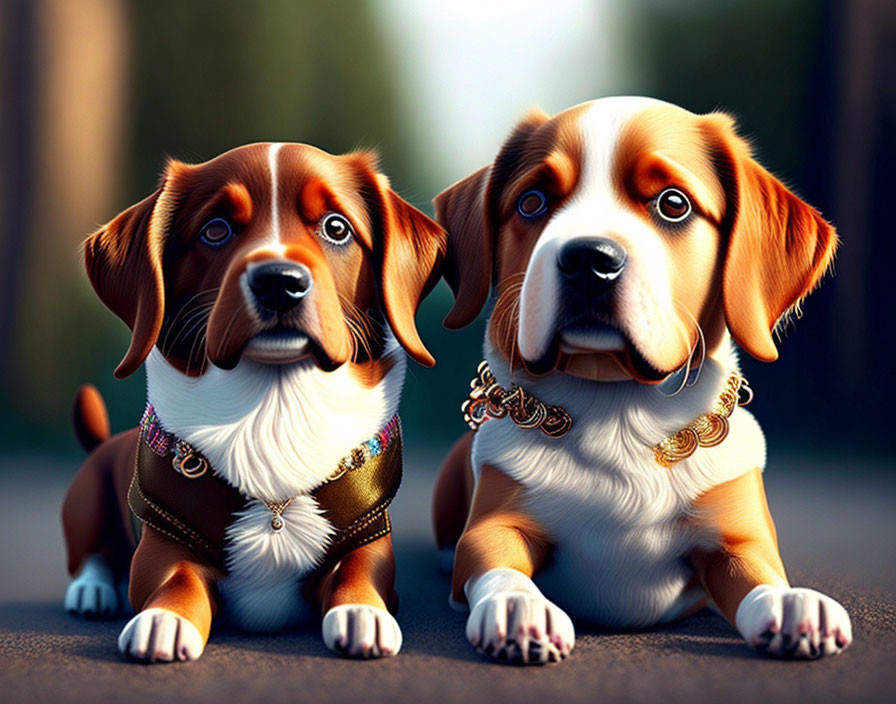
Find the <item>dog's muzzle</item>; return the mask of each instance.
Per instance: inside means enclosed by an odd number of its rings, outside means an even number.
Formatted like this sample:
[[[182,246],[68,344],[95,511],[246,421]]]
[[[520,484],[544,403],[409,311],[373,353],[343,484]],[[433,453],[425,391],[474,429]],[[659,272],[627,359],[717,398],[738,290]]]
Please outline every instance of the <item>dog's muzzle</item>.
[[[574,292],[585,297],[596,297],[608,291],[622,273],[626,262],[626,250],[611,239],[599,237],[583,237],[571,240],[563,245],[558,255],[558,266],[564,281]]]
[[[259,307],[270,313],[281,314],[292,310],[311,290],[313,282],[310,270],[303,264],[286,261],[275,261],[250,264],[247,270],[247,280],[248,286]]]

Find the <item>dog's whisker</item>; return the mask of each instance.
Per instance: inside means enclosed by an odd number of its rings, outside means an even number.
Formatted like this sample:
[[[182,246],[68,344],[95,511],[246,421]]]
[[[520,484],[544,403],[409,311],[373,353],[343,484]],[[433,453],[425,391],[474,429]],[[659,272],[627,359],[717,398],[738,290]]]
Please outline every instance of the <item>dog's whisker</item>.
[[[193,317],[183,326],[175,337],[171,340],[170,344],[164,346],[160,348],[164,354],[171,354],[180,343],[185,343],[189,341],[190,337],[201,331],[208,321],[210,311],[206,311]]]
[[[196,335],[191,345],[187,359],[187,375],[189,375],[189,371],[196,354],[201,354],[200,361],[206,357],[203,346],[207,331],[207,326],[203,326],[198,335]]]
[[[502,283],[518,277],[518,282],[507,284],[497,297],[492,312],[493,326],[502,332],[503,338],[499,341],[502,347],[509,350],[509,372],[513,374],[516,349],[516,333],[519,322],[519,310],[521,303],[520,294],[522,290],[522,275],[511,275],[502,280]]]
[[[219,352],[226,348],[226,344],[234,325],[242,309],[236,308],[233,312],[218,343],[216,352]]]
[[[377,321],[373,320],[369,314],[361,309],[354,302],[339,292],[339,300],[342,305],[346,323],[352,343],[352,362],[358,362],[361,358],[361,354],[365,355],[367,359],[373,359],[373,338],[378,334],[376,328],[380,328],[379,334],[382,335],[382,325]]]
[[[177,313],[170,319],[169,325],[174,325],[180,317],[188,312],[192,306],[192,304],[203,296],[212,295],[216,297],[221,287],[213,287],[199,292],[185,300],[180,306]],[[215,301],[211,301],[208,303],[200,303],[200,305],[213,305]]]
[[[693,379],[688,382],[687,386],[692,386],[696,384],[702,371],[706,357],[706,347],[705,336],[701,325],[687,307],[680,301],[673,297],[672,301],[692,322],[697,333],[697,338],[691,346],[688,361],[688,370],[692,365],[695,351],[699,350],[700,360],[697,366],[697,371]],[[685,332],[685,337],[689,339],[690,335]]]
[[[706,358],[706,348],[705,337],[701,327],[698,324],[697,328],[699,336],[699,343],[700,357],[694,377],[687,382],[688,386],[694,386],[698,382],[704,366]]]
[[[165,323],[166,331],[165,335],[160,345],[160,349],[165,350],[168,346],[168,341],[172,333],[180,327],[188,324],[188,320],[198,311],[211,311],[214,307],[214,302],[203,303],[193,306],[189,303],[197,298],[194,296],[185,304],[181,307],[175,316]],[[179,326],[178,321],[184,317],[188,319]],[[172,348],[176,341],[171,344]]]
[[[683,303],[673,298],[672,303],[679,309],[693,322],[697,335],[696,339],[692,342],[690,340],[691,336],[684,325],[679,321],[678,329],[688,342],[689,351],[686,359],[682,366],[670,375],[669,380],[678,374],[682,375],[681,382],[676,390],[668,394],[658,387],[659,392],[668,397],[677,396],[684,388],[694,386],[698,381],[704,365],[706,353],[705,336],[699,323]],[[700,358],[695,375],[691,379],[691,372],[695,353],[699,350]]]
[[[187,340],[191,334],[208,321],[210,314],[213,309],[213,305],[209,305],[193,311],[180,327],[180,330],[171,342],[170,346],[166,345],[168,335],[166,335],[166,340],[161,347],[164,353],[168,353],[177,345],[178,341],[182,339]]]
[[[356,363],[362,358],[360,356],[362,352],[366,355],[368,359],[371,357],[371,350],[368,344],[365,336],[355,321],[349,317],[346,317],[346,324],[349,331],[352,344],[352,361]]]
[[[518,272],[509,275],[504,278],[496,285],[495,290],[500,294],[504,293],[507,288],[519,286],[521,289],[525,276],[525,272]]]

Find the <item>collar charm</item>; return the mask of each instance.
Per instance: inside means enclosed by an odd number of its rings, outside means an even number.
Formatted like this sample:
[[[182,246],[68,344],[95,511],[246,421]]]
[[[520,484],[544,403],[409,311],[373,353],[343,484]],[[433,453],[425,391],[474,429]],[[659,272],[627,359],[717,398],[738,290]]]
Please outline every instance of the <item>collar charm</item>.
[[[498,384],[487,363],[484,359],[477,368],[477,375],[471,382],[471,391],[467,400],[462,404],[461,409],[465,421],[474,432],[487,420],[501,418],[507,415],[521,429],[539,429],[550,438],[562,438],[569,432],[573,423],[571,416],[561,407],[545,403],[530,395],[520,386],[512,385],[509,391]]]
[[[208,460],[188,443],[180,439],[174,440],[174,456],[172,459],[172,465],[176,471],[190,479],[195,479],[204,475],[209,467]]]
[[[291,498],[284,501],[279,501],[275,502],[263,500],[263,502],[272,515],[270,525],[273,532],[277,532],[281,531],[284,525],[284,521],[282,515],[284,510],[293,502],[294,498]]]

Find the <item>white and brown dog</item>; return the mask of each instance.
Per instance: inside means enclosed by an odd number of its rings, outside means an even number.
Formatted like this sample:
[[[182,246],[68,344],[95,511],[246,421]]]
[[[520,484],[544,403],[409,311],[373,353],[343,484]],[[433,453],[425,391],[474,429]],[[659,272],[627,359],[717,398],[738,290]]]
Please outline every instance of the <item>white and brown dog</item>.
[[[850,617],[838,602],[813,590],[789,586],[763,489],[764,437],[752,414],[737,405],[746,393],[731,339],[761,361],[778,357],[771,331],[814,287],[831,262],[837,239],[831,226],[760,166],[725,114],[698,115],[650,98],[614,97],[581,104],[551,118],[537,111],[519,123],[493,162],[436,196],[436,215],[450,237],[444,273],[457,298],[445,324],[455,328],[473,321],[494,286],[495,297],[484,344],[486,361],[467,407],[468,420],[478,432],[465,435],[450,453],[435,487],[434,518],[438,544],[448,563],[453,547],[453,601],[470,605],[466,637],[480,651],[497,658],[539,663],[564,658],[575,644],[572,619],[614,627],[643,627],[678,619],[711,602],[736,627],[750,646],[771,654],[807,658],[838,653],[851,643]]]
[[[93,450],[71,485],[62,510],[71,582],[65,600],[68,610],[88,617],[119,612],[124,602],[116,587],[129,576],[130,601],[137,613],[120,634],[119,647],[127,656],[152,662],[197,659],[205,646],[214,614],[222,609],[237,625],[253,631],[275,631],[299,623],[311,605],[322,608],[324,641],[333,651],[367,658],[397,653],[403,639],[394,617],[394,565],[387,508],[401,476],[400,430],[396,416],[405,370],[405,352],[427,366],[434,362],[419,338],[413,319],[420,301],[436,282],[446,242],[442,228],[396,195],[368,152],[334,156],[301,144],[257,144],[238,148],[197,166],[171,161],[156,193],[117,216],[85,242],[87,274],[102,301],[132,328],[131,344],[115,375],[126,377],[146,361],[148,406],[140,427],[110,438],[104,404],[93,388],[82,389],[75,403],[75,425],[83,445]]]

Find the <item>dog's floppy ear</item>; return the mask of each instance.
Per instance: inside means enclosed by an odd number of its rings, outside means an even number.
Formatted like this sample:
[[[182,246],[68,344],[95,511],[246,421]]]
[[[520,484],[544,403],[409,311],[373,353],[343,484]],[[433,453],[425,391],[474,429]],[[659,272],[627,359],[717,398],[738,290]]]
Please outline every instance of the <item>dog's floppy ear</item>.
[[[380,290],[381,305],[391,328],[397,339],[411,357],[420,364],[431,367],[436,361],[423,344],[416,326],[415,317],[418,307],[438,281],[445,250],[445,232],[437,223],[402,199],[390,186],[388,179],[376,170],[376,158],[370,154],[354,155],[362,161],[373,191],[373,207],[380,244],[375,250],[379,252]]]
[[[454,294],[454,305],[442,323],[449,329],[458,329],[472,322],[484,306],[489,295],[494,244],[489,211],[486,202],[486,189],[491,165],[482,168],[438,194],[433,200],[436,220],[448,231],[448,247],[442,274]]]
[[[752,158],[750,146],[736,134],[733,120],[726,115],[717,113],[705,117],[704,128],[715,148],[727,197],[729,240],[723,276],[723,303],[728,326],[736,342],[754,357],[763,361],[774,361],[779,356],[771,333],[779,319],[812,291],[831,263],[838,240],[834,228],[823,219],[819,212],[801,200]]]
[[[449,329],[461,328],[473,321],[485,305],[491,289],[498,215],[493,205],[512,172],[519,151],[534,131],[550,118],[542,110],[534,109],[519,123],[504,144],[494,164],[482,168],[441,192],[434,199],[436,220],[448,231],[448,245],[443,274],[455,297],[455,302],[442,324]]]
[[[115,378],[125,378],[134,372],[143,362],[157,340],[164,313],[164,286],[162,268],[162,254],[172,211],[169,184],[180,163],[171,161],[161,185],[153,194],[122,212],[112,220],[88,237],[84,244],[84,253],[87,276],[102,302],[131,328],[132,334],[129,348],[114,372]]]

